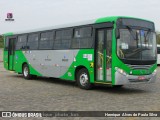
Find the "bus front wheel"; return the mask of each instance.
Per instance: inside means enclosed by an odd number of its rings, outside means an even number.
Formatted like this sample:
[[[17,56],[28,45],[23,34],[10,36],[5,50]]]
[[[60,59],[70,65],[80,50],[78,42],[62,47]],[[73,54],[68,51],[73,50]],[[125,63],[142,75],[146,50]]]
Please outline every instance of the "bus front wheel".
[[[88,90],[92,88],[92,84],[90,83],[90,79],[89,74],[87,69],[84,68],[80,69],[77,73],[77,78],[76,78],[78,86],[83,89],[84,89]]]
[[[31,76],[30,73],[29,66],[26,64],[24,64],[23,67],[23,77],[28,80],[32,78],[32,74]]]

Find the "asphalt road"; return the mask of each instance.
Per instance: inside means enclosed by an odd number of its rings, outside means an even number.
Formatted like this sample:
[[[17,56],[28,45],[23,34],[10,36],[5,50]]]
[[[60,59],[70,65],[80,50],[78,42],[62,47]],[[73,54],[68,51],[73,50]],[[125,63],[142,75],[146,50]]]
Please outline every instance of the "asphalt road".
[[[102,86],[97,86],[91,90],[83,90],[77,87],[74,83],[60,80],[56,79],[42,78],[38,78],[31,80],[24,80],[22,76],[12,72],[6,71],[3,67],[3,62],[0,62],[0,111],[160,111],[160,66],[158,69],[158,74],[156,83],[150,84],[128,85],[118,89]],[[129,120],[138,120],[135,118],[123,118]],[[83,118],[73,118],[76,120],[83,120]],[[45,119],[54,119],[52,118],[42,118]],[[94,118],[97,119],[104,119],[102,118]],[[56,118],[59,119],[61,118]],[[68,119],[70,118],[65,118]],[[87,118],[90,119],[92,118]]]

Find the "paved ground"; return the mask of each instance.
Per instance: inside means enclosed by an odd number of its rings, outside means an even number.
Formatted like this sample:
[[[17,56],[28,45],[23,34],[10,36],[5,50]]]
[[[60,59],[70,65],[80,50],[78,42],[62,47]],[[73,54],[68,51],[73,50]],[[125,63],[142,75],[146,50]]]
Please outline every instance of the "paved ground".
[[[144,85],[144,84],[139,85],[125,86],[120,89],[116,89],[109,87],[96,87],[92,90],[87,91],[79,88],[73,83],[71,82],[62,81],[55,79],[42,78],[38,78],[33,80],[23,80],[22,75],[18,75],[14,73],[4,70],[2,62],[0,62],[0,111],[58,111],[114,111],[160,111],[160,74],[158,76],[156,83]],[[137,120],[137,118],[122,118],[129,120]],[[84,118],[71,118],[77,120],[83,120]],[[105,119],[103,118],[94,118],[95,120],[100,119]],[[160,73],[160,67],[157,71]],[[151,118],[143,118],[144,120]],[[50,118],[43,118],[45,120]],[[92,118],[85,118],[87,119],[94,119]],[[56,118],[60,120],[62,118]],[[69,117],[64,119],[70,119]],[[155,118],[152,119],[155,120]]]

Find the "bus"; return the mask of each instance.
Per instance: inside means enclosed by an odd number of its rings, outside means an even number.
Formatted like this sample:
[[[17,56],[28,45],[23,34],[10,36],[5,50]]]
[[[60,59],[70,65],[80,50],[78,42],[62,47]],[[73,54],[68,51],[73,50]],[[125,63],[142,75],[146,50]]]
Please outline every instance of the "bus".
[[[160,44],[157,44],[157,64],[160,65]]]
[[[15,71],[15,73],[22,74],[25,79],[30,79],[34,76],[57,78],[64,80],[75,81],[81,89],[90,89],[95,84],[100,84],[109,85],[117,87],[129,84],[151,83],[155,82],[156,78],[157,59],[156,36],[154,23],[150,21],[138,18],[129,17],[125,16],[116,16],[112,17],[106,17],[80,23],[57,26],[48,28],[14,33],[8,33],[4,34],[5,41],[4,56],[4,68],[11,71]]]

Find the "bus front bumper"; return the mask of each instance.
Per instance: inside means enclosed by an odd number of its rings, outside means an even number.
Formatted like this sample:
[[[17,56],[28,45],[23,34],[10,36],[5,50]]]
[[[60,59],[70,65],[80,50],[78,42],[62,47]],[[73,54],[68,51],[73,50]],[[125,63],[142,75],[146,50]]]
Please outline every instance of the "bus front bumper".
[[[127,75],[129,74],[126,75],[122,74],[117,71],[116,70],[115,77],[115,85],[123,85],[132,84],[147,83],[154,83],[156,80],[157,72],[153,72],[152,74],[148,75],[137,76],[135,75]]]

